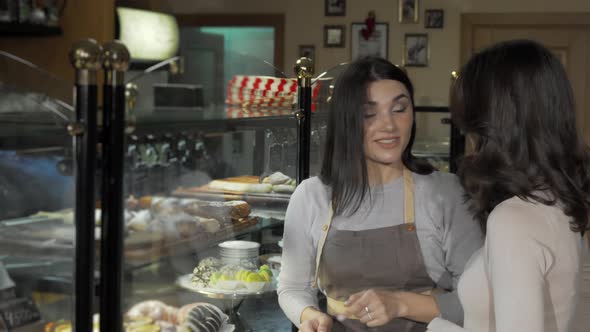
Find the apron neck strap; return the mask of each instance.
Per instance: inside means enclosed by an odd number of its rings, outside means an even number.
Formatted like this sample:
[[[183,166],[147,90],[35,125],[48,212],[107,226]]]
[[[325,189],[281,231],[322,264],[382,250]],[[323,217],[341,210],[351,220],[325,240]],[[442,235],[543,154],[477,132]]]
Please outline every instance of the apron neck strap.
[[[403,171],[404,191],[404,224],[413,224],[415,221],[414,195],[414,181],[412,173],[410,170],[404,167]]]

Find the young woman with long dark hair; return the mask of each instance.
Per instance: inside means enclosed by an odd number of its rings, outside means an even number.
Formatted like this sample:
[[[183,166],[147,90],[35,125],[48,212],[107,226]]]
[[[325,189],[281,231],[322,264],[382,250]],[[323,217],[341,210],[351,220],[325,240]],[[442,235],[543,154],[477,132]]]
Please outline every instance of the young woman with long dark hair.
[[[331,102],[324,158],[320,176],[304,180],[293,194],[286,214],[282,267],[279,284],[279,302],[287,316],[303,331],[425,331],[427,322],[438,316],[461,323],[463,313],[454,288],[468,258],[482,245],[482,235],[479,227],[468,212],[458,178],[451,174],[436,171],[426,162],[416,158],[411,153],[415,132],[413,86],[404,71],[384,59],[370,57],[358,60],[349,65],[336,81]],[[327,296],[327,311],[318,307],[317,289]]]
[[[459,284],[459,295],[465,311],[464,329],[441,319],[435,319],[428,327],[435,332],[459,331],[506,332],[570,331],[581,275],[581,261],[586,245],[583,235],[588,226],[588,216],[590,212],[590,162],[587,147],[576,130],[574,98],[566,73],[561,63],[548,49],[533,41],[522,40],[500,43],[475,55],[461,71],[452,89],[451,108],[454,119],[472,142],[474,147],[461,164],[460,178],[472,205],[473,211],[486,232],[485,246],[469,262]]]

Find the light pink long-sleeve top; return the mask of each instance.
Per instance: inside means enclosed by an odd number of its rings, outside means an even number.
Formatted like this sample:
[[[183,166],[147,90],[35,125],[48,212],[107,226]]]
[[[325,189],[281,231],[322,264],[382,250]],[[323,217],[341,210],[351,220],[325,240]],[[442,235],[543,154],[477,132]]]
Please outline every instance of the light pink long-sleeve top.
[[[513,197],[501,203],[493,210],[488,219],[485,245],[480,251],[476,252],[467,264],[458,286],[459,296],[464,309],[464,329],[445,320],[438,318],[430,323],[428,331],[439,332],[566,332],[570,330],[580,289],[582,259],[586,252],[586,243],[579,233],[572,232],[569,227],[570,217],[566,216],[559,206],[550,206]]]

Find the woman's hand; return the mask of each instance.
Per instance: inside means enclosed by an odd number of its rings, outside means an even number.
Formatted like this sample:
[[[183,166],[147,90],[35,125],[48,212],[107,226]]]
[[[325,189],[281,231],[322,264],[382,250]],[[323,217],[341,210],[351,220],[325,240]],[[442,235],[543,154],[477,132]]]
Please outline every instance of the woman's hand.
[[[347,315],[354,315],[359,318],[361,322],[366,324],[369,327],[373,327],[385,325],[392,320],[399,317],[405,317],[407,313],[407,307],[400,297],[401,292],[369,289],[369,290],[353,294],[348,299],[345,303]]]
[[[330,332],[332,327],[333,321],[332,317],[311,307],[304,309],[299,331],[302,332]]]
[[[421,322],[429,322],[440,314],[437,303],[431,295],[426,295],[409,292],[370,289],[368,290],[351,295],[345,303],[348,315],[353,314],[369,327],[373,327],[385,325],[392,320],[398,318],[406,318]]]

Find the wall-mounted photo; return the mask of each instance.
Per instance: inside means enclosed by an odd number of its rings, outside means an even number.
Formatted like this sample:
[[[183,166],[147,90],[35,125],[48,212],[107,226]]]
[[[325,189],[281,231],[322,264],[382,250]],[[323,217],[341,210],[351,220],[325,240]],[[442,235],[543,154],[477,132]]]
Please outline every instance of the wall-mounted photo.
[[[425,28],[430,29],[442,29],[444,25],[444,11],[441,9],[429,9],[425,10],[425,16],[424,20]]]
[[[418,16],[419,12],[418,3],[419,0],[398,0],[398,17],[400,23],[418,23]]]
[[[421,67],[428,66],[429,61],[429,57],[428,34],[406,34],[404,40],[404,44],[403,65],[408,66]]]
[[[345,27],[344,25],[325,25],[324,28],[324,47],[330,48],[339,47],[339,48],[344,47]]]
[[[299,45],[298,50],[298,58],[305,57],[310,58],[314,63],[314,67],[317,62],[316,55],[315,46],[313,45]]]
[[[346,0],[324,0],[325,2],[325,16],[345,16],[346,14]]]
[[[315,61],[316,60],[315,53],[315,46],[313,45],[299,45],[298,50],[298,57],[306,57],[311,59]]]
[[[365,23],[351,23],[351,56],[352,60],[365,56],[376,56],[388,59],[388,23],[376,23],[373,31],[368,31],[367,27]]]

